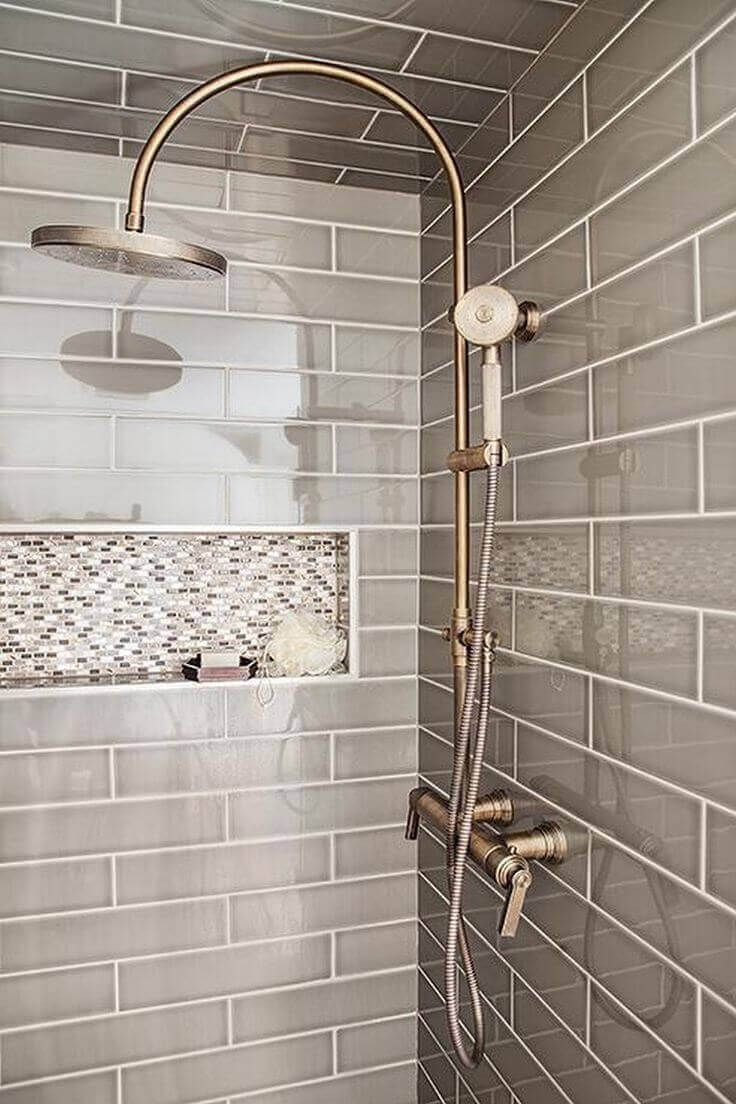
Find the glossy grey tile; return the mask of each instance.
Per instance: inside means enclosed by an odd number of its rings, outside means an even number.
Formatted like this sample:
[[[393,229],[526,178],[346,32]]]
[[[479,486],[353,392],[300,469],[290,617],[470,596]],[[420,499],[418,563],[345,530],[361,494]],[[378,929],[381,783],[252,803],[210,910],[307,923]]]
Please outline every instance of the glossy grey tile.
[[[733,86],[732,68],[730,64],[734,47],[734,23],[729,23],[703,46],[696,56],[696,67],[698,86],[699,127],[705,129],[712,125],[736,106],[736,90]]]
[[[292,420],[366,422],[413,424],[416,419],[416,384],[410,380],[381,379],[334,373],[304,374],[283,371],[275,373],[232,371],[230,377],[229,410],[231,417],[254,419]]]
[[[203,417],[219,417],[224,409],[224,370],[203,368],[183,368],[177,365],[134,364],[102,359],[89,361],[81,359],[43,360],[3,356],[0,360],[0,401],[6,410],[22,410],[28,408],[67,411],[116,413],[129,412],[187,414]]]
[[[405,817],[406,779],[354,783],[346,782],[336,785],[318,785],[303,789],[252,791],[247,797],[235,795],[230,804],[230,827],[232,839],[254,840],[265,837],[293,837],[320,832],[399,823]]]
[[[595,215],[591,221],[591,259],[594,276],[600,279],[681,238],[732,210],[736,197],[736,188],[730,174],[723,172],[724,159],[728,162],[736,149],[736,126],[727,123],[714,134],[687,148],[640,184]]]
[[[338,733],[335,738],[335,776],[340,779],[373,777],[384,774],[414,773],[416,766],[416,732],[414,728],[402,728]]]
[[[238,312],[320,319],[333,319],[344,322],[369,322],[410,327],[416,326],[418,317],[418,290],[412,283],[387,280],[369,280],[358,277],[314,273],[307,275],[289,271],[280,271],[277,279],[272,272],[244,267],[233,267],[230,272],[230,309]]]
[[[236,1043],[276,1035],[289,1035],[298,1032],[396,1015],[412,1011],[415,998],[415,971],[405,970],[371,977],[324,982],[305,989],[292,989],[287,998],[278,993],[249,996],[233,1002],[234,1036]]]
[[[232,905],[233,938],[245,941],[260,938],[269,938],[391,922],[412,920],[415,916],[416,898],[416,880],[413,872],[382,877],[282,890],[267,894],[247,894],[234,898]]]
[[[733,1094],[734,1084],[733,1066],[731,1060],[736,1030],[736,1017],[722,1006],[706,998],[703,1008],[703,1056],[704,1074],[728,1097]]]
[[[408,846],[401,826],[390,828],[337,834],[335,838],[335,868],[337,877],[355,878],[376,874],[396,873],[415,869],[416,852]]]
[[[212,1095],[237,1093],[302,1080],[309,1080],[328,1075],[332,1068],[331,1035],[323,1033],[300,1038],[271,1042],[246,1048],[227,1047],[202,1055],[173,1059],[125,1068],[123,1075],[123,1098],[126,1104],[145,1104],[154,1098],[162,1104],[183,1104],[204,1099],[212,1099]]]
[[[263,469],[277,471],[332,471],[332,439],[329,427],[303,426],[266,426],[235,424],[228,421],[206,422],[149,420],[138,418],[117,420],[115,432],[116,459],[119,468],[154,471],[235,472]]]
[[[247,945],[233,946],[129,962],[120,967],[120,1005],[122,1009],[190,1001],[213,996],[233,994],[318,980],[330,976],[330,942],[328,936],[314,936],[309,938],[264,943],[255,948]]]
[[[733,505],[736,498],[736,485],[734,478],[733,458],[736,445],[736,420],[708,423],[704,428],[705,470],[705,509],[728,509]]]
[[[593,375],[593,388],[595,435],[600,436],[732,409],[736,397],[729,365],[736,324],[732,321],[705,328],[643,352],[631,355],[595,369]]]
[[[61,971],[47,972],[43,974],[18,975],[0,980],[0,1021],[3,1027],[12,1027],[35,1023],[47,1023],[57,1019],[80,1017],[115,1011],[114,967],[110,964]]]
[[[594,732],[595,746],[649,772],[683,785],[696,792],[727,803],[733,803],[736,784],[731,752],[732,721],[730,717],[697,708],[656,698],[636,691],[596,683],[594,687],[595,709],[601,721]]]
[[[156,686],[142,690],[119,687],[112,692],[105,688],[76,691],[70,688],[51,695],[43,691],[14,694],[6,692],[0,700],[0,728],[3,749],[8,750],[41,747],[69,747],[99,744],[102,731],[107,744],[213,739],[224,735],[225,724],[224,697],[222,690],[202,687],[195,697],[187,686]]]
[[[656,0],[592,65],[589,72],[589,107],[592,127],[596,129],[602,124],[701,39],[710,27],[729,12],[729,4],[723,0],[706,0],[695,12],[686,0]]]
[[[358,568],[360,575],[413,575],[416,569],[417,553],[417,537],[416,532],[391,529],[362,532],[359,537]]]
[[[2,324],[2,354],[35,355],[56,357],[63,348],[73,352],[74,339],[83,333],[86,356],[110,357],[112,353],[112,312],[93,308],[17,303],[0,303],[0,320]]]
[[[105,1072],[46,1081],[19,1088],[9,1088],[4,1090],[5,1104],[117,1104],[117,1077],[114,1071]]]
[[[417,435],[415,429],[407,430],[337,426],[335,438],[337,471],[348,473],[416,474],[417,465]]]
[[[224,838],[223,805],[218,797],[206,798],[189,797],[163,801],[147,800],[129,804],[118,802],[102,802],[82,804],[77,807],[50,807],[0,813],[3,835],[3,844],[0,853],[5,861],[33,858],[55,857],[172,846],[187,843],[203,843]]]
[[[514,294],[519,302],[529,299],[539,304],[542,310],[548,310],[561,301],[583,290],[586,285],[586,257],[585,234],[583,227],[575,227],[552,244],[529,259],[518,264],[503,276],[503,286]]]
[[[273,735],[278,733],[320,731],[362,728],[367,716],[375,726],[411,724],[417,719],[413,691],[415,687],[410,679],[363,682],[344,682],[336,679],[334,683],[294,686],[280,685],[266,715],[257,701],[253,689],[248,686],[227,691],[228,729],[230,735],[239,736]]]
[[[415,1051],[416,1020],[413,1015],[378,1023],[340,1029],[337,1034],[337,1063],[339,1072],[369,1067],[375,1065],[388,1065],[413,1058]]]
[[[9,1034],[2,1041],[2,1054],[5,1079],[10,1082],[60,1074],[90,1065],[107,1065],[122,1061],[133,1061],[155,1056],[198,1049],[203,1050],[223,1044],[228,1039],[225,1004],[208,1003],[179,1008],[104,1018],[74,1025],[66,1025]]]
[[[584,365],[614,356],[626,350],[686,328],[695,321],[692,247],[688,245],[671,252],[662,257],[591,292],[554,312],[545,319],[544,330],[535,343],[517,346],[517,386],[534,384]],[[639,308],[644,300],[649,308],[644,312]]]
[[[114,203],[63,196],[33,195],[20,190],[5,192],[7,201],[0,212],[0,237],[4,243],[27,244],[31,231],[38,225],[49,219],[59,223],[81,223],[113,227],[115,223],[115,208]]]
[[[410,524],[416,521],[416,487],[411,479],[374,479],[363,477],[298,476],[293,478],[270,476],[261,478],[246,476],[230,476],[230,522],[237,524],[302,524],[353,525]]]
[[[707,850],[708,856],[708,865],[707,884],[710,891],[731,905],[736,901],[736,871],[733,860],[734,834],[736,827],[733,817],[716,810],[709,810]]]
[[[404,236],[384,234],[372,231],[337,228],[336,235],[336,266],[340,271],[413,279],[418,278],[418,238],[411,235]]]
[[[502,47],[466,40],[451,40],[430,34],[422,42],[411,57],[406,71],[489,87],[496,90],[508,88],[529,65],[534,55],[508,50]]]
[[[307,737],[230,739],[172,747],[118,749],[115,756],[116,795],[122,796],[193,791],[224,791],[304,781],[328,780],[330,771],[329,737],[316,735]]]
[[[415,376],[419,374],[419,335],[411,332],[346,327],[338,325],[335,329],[335,369],[340,372],[351,373],[365,372],[374,374],[403,375]]]
[[[520,652],[548,659],[690,697],[696,694],[696,615],[688,613],[676,613],[642,607],[628,607],[584,600],[519,594],[516,607],[516,647]]]
[[[733,609],[736,590],[736,530],[733,519],[694,518],[687,520],[596,526],[594,541],[596,556],[596,589],[597,593],[662,602],[673,602],[713,608]]]
[[[235,175],[232,181],[231,204],[232,209],[265,213],[288,214],[307,219],[386,229],[396,228],[410,230],[418,229],[419,215],[417,197],[392,194],[389,202],[382,192],[313,182],[301,182],[297,185],[292,180],[271,176],[255,176],[248,173]]]
[[[232,1104],[300,1104],[341,1104],[347,1096],[355,1104],[372,1104],[376,1100],[390,1100],[396,1104],[414,1104],[415,1074],[414,1062],[389,1068],[376,1070],[319,1082],[232,1099]]]
[[[89,912],[74,915],[7,922],[4,931],[4,964],[9,972],[133,957],[197,947],[213,946],[226,942],[226,916],[223,901],[194,901],[132,908],[107,909],[101,913]]]
[[[706,615],[704,619],[703,636],[704,655],[703,692],[705,700],[732,708],[736,707],[736,694],[733,683],[730,658],[736,638],[736,621],[730,618]]]
[[[109,761],[106,752],[100,751],[70,752],[58,754],[26,754],[5,757],[2,762],[3,768],[0,780],[0,805],[42,804],[51,802],[80,801],[110,796],[109,779]]]
[[[201,315],[154,313],[132,310],[122,314],[121,327],[118,336],[118,357],[135,361],[142,358],[167,361],[185,360],[210,365],[213,361],[213,349],[217,350],[216,363],[242,367],[327,369],[330,362],[330,346],[329,329],[326,325],[311,325],[306,323],[229,317],[221,315]],[[162,343],[154,347],[149,341],[143,342],[142,338]],[[147,355],[142,352],[144,345],[151,350]]]
[[[416,924],[413,919],[399,923],[382,924],[346,931],[338,931],[335,935],[335,963],[338,974],[368,973],[377,970],[385,970],[416,964]]]
[[[519,205],[517,212],[517,239],[523,251],[541,244],[643,172],[686,143],[690,136],[689,76],[687,66],[681,66],[589,142]]]
[[[562,452],[518,462],[517,474],[518,514],[525,519],[634,514],[644,512],[669,512],[693,510],[697,507],[697,482],[698,470],[696,433],[693,428],[641,437],[626,438],[622,443],[605,444]]]
[[[706,316],[718,315],[733,309],[736,304],[731,288],[733,277],[733,251],[736,240],[736,223],[728,222],[701,238],[701,272],[703,307]]]
[[[33,915],[110,906],[113,898],[111,861],[105,857],[78,861],[7,865],[0,869],[0,888],[3,916]]]
[[[414,624],[416,617],[416,586],[414,580],[406,579],[362,579],[359,584],[359,598],[360,620],[363,625],[387,625]]]
[[[257,847],[233,842],[226,847],[211,848],[185,848],[136,856],[122,856],[117,859],[117,890],[120,903],[127,904],[145,901],[212,895],[269,888],[324,880],[329,877],[329,842],[325,837],[306,840],[264,844]],[[279,855],[289,860],[288,870],[281,870]],[[262,834],[276,835],[275,831]]]
[[[282,12],[272,10],[271,6],[247,1],[245,5],[229,2],[221,6],[216,13],[203,13],[196,3],[185,1],[171,11],[153,11],[141,0],[125,0],[122,15],[123,22],[196,37],[247,42],[248,46],[266,50],[293,49],[293,36],[299,35],[300,53],[336,58],[340,61],[387,68],[398,67],[416,40],[416,34],[397,28],[393,30],[368,23],[355,23],[318,12],[289,9]]]
[[[588,390],[587,381],[583,374],[564,381],[518,395],[509,395],[503,405],[503,418],[504,438],[512,455],[516,456],[584,441],[588,435]]]
[[[416,664],[416,629],[411,626],[407,628],[373,629],[361,630],[359,634],[360,669],[361,675],[370,676],[414,675]]]

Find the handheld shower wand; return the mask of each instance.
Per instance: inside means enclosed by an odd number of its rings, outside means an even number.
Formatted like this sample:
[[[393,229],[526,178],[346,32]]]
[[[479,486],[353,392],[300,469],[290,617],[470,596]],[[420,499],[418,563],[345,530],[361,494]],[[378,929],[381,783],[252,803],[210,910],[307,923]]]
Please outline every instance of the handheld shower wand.
[[[440,161],[449,192],[452,218],[455,409],[455,450],[448,459],[455,486],[455,548],[453,612],[448,637],[451,643],[456,709],[456,745],[451,798],[447,822],[448,869],[452,901],[447,943],[448,1027],[461,1064],[472,1067],[482,1060],[484,1044],[481,1000],[462,920],[463,876],[473,821],[490,702],[493,641],[486,631],[487,589],[490,572],[500,472],[504,459],[500,420],[501,398],[499,344],[514,336],[530,340],[539,325],[538,311],[533,304],[519,304],[501,288],[485,285],[467,293],[467,239],[465,197],[462,178],[454,156],[432,121],[411,101],[390,86],[365,73],[336,64],[297,59],[260,62],[221,73],[190,91],[161,118],[141,150],[132,174],[124,229],[60,225],[42,226],[32,232],[32,248],[54,258],[123,274],[170,279],[211,279],[227,275],[227,261],[220,253],[202,246],[144,233],[146,196],[150,175],[162,148],[178,125],[211,97],[243,83],[291,75],[310,75],[338,80],[377,95],[415,124],[423,133]],[[479,594],[473,626],[469,603],[469,472],[487,470],[487,496],[479,576]],[[494,844],[492,866],[497,884],[509,892],[505,923],[507,931],[514,928],[530,878],[527,859]],[[469,417],[467,341],[483,346],[484,404],[484,442],[475,448],[468,448]],[[467,1055],[460,1030],[456,978],[456,961],[458,945],[469,984],[474,1015],[475,1037],[472,1055]],[[472,763],[468,763],[473,725],[474,702],[481,692]]]

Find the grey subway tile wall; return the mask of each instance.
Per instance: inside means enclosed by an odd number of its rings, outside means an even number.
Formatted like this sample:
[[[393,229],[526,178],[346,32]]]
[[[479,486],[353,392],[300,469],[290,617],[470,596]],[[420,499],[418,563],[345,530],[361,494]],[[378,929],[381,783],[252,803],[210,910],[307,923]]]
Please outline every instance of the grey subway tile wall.
[[[733,218],[734,5],[717,1],[695,6],[675,0],[604,4],[588,0],[461,150],[476,253],[487,265],[477,278],[539,301],[544,314],[540,340],[505,352],[504,434],[511,448],[492,581],[493,625],[501,634],[483,787],[503,786],[524,802],[522,828],[544,819],[558,820],[576,839],[573,858],[555,868],[537,866],[517,939],[496,938],[500,896],[473,867],[466,893],[469,930],[478,955],[488,1031],[484,1066],[471,1076],[455,1061],[444,1021],[442,964],[447,908],[443,845],[426,829],[419,838],[419,1100],[437,1104],[603,1100],[634,1104],[684,1099],[712,1104],[734,1100],[734,833],[736,698],[733,691],[734,571],[733,549],[735,392],[731,385],[733,310]],[[422,194],[423,255],[422,482],[420,646],[420,779],[447,793],[453,749],[449,656],[439,633],[451,607],[452,541],[450,488],[441,472],[452,435],[451,355],[438,287],[447,290],[448,222],[439,181]],[[510,259],[490,253],[501,219],[511,224]],[[479,537],[477,488],[472,516],[473,549]],[[514,123],[504,138],[501,118]]]
[[[227,1102],[277,1089],[285,1101],[361,1098],[383,1091],[408,1104],[414,1095],[416,936],[416,855],[401,833],[404,801],[416,775],[416,678],[418,334],[418,199],[390,193],[263,177],[259,185],[205,169],[163,164],[153,194],[150,229],[224,247],[232,262],[229,283],[203,297],[181,285],[111,276],[76,277],[71,267],[30,254],[27,235],[36,223],[52,220],[117,224],[131,165],[120,158],[5,144],[0,149],[2,268],[0,511],[4,522],[23,528],[135,526],[288,527],[307,524],[354,530],[355,653],[348,676],[279,682],[269,708],[257,704],[254,682],[233,688],[176,684],[5,688],[0,697],[0,1098],[4,1104]],[[90,36],[117,31],[92,22]]]

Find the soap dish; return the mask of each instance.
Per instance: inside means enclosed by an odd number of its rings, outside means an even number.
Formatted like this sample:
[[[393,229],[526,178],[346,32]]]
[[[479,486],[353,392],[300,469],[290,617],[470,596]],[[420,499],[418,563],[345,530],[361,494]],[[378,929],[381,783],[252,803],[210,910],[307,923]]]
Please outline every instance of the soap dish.
[[[201,653],[199,653],[182,664],[182,673],[186,679],[199,682],[228,680],[233,681],[242,681],[250,679],[256,672],[258,664],[256,659],[240,655],[238,666],[201,666]]]

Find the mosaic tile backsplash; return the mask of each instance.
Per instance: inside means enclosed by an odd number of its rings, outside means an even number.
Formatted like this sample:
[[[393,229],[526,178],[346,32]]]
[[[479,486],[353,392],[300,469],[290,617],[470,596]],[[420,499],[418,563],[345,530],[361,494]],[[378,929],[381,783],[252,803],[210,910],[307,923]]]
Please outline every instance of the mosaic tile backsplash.
[[[0,676],[4,683],[30,680],[164,677],[179,673],[182,661],[200,650],[235,650],[259,657],[274,626],[286,610],[303,607],[347,628],[349,617],[349,536],[336,533],[302,534],[74,534],[10,535],[1,538],[0,599],[4,621]]]

